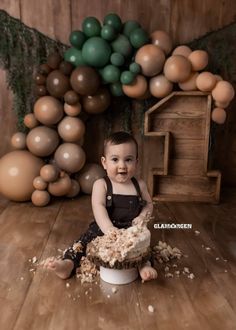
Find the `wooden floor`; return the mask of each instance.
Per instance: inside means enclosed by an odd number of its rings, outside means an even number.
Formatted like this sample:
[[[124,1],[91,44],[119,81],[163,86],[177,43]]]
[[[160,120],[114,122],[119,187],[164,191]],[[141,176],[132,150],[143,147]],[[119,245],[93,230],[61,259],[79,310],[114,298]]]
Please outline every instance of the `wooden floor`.
[[[29,260],[36,256],[39,261],[51,255],[58,255],[58,249],[62,250],[83,232],[92,218],[89,197],[84,196],[74,200],[58,200],[43,208],[33,207],[31,203],[14,203],[0,198],[0,330],[30,330],[37,329],[48,330],[72,329],[87,330],[111,330],[116,329],[123,330],[194,329],[208,330],[236,329],[236,191],[229,190],[223,193],[221,205],[181,203],[160,203],[155,210],[156,218],[153,223],[192,223],[192,230],[168,229],[154,229],[152,224],[152,243],[156,244],[160,240],[168,242],[172,247],[177,246],[186,255],[181,260],[168,263],[169,271],[174,277],[166,277],[165,265],[157,265],[159,276],[158,280],[143,284],[138,280],[131,284],[117,287],[118,292],[112,293],[113,286],[99,280],[95,283],[82,285],[77,277],[64,281],[57,278],[51,273],[38,268],[35,273],[31,270],[36,268]],[[196,276],[192,279],[183,273],[185,266]],[[148,309],[149,304],[155,308],[152,314]],[[174,274],[179,270],[180,276]],[[199,236],[194,232],[199,231]]]

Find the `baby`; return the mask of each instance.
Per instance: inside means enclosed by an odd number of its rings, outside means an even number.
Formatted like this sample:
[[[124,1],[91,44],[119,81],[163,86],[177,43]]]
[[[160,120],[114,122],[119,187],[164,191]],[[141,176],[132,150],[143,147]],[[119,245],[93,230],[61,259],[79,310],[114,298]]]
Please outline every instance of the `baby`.
[[[152,201],[147,189],[147,187],[143,180],[138,180],[134,177],[137,169],[138,155],[138,148],[136,140],[129,134],[125,132],[116,132],[104,141],[104,152],[101,161],[107,175],[103,178],[99,179],[94,183],[92,193],[92,208],[95,220],[89,226],[88,230],[69,248],[64,253],[62,259],[48,258],[43,266],[56,272],[56,275],[65,280],[72,275],[80,265],[80,260],[85,254],[87,244],[98,236],[101,236],[111,231],[132,226],[132,222],[136,223],[143,220],[147,215],[152,213],[153,209]],[[149,261],[139,268],[140,277],[145,281],[154,279],[158,276],[156,271],[151,265]]]

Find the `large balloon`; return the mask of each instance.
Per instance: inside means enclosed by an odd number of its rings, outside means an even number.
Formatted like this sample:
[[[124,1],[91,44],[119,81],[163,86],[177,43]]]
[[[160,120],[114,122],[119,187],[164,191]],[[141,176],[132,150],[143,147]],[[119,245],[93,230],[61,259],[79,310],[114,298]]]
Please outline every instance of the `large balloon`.
[[[29,152],[24,150],[18,150],[9,153],[4,156],[0,159],[0,192],[7,198],[14,201],[25,201],[30,200],[32,192],[34,191],[33,181],[35,177],[39,176],[40,169],[44,163],[41,159],[33,155]]]
[[[82,50],[82,56],[84,60],[85,60],[87,64],[96,67],[104,67],[109,61],[111,53],[111,48],[108,42],[100,37],[90,37],[84,44]]]
[[[99,165],[94,163],[87,163],[79,173],[77,177],[80,187],[83,192],[87,194],[91,194],[93,185],[96,180],[105,176],[105,172],[103,168]]]
[[[78,94],[85,95],[91,95],[95,94],[99,87],[100,83],[100,78],[98,74],[95,69],[87,66],[82,66],[77,68],[72,72],[70,80],[71,82],[72,87]]]
[[[62,143],[57,149],[54,157],[57,165],[60,169],[64,170],[69,173],[75,173],[77,172],[84,166],[86,158],[84,150],[78,145],[73,143]]]
[[[206,51],[202,50],[196,50],[192,52],[191,52],[189,56],[188,55],[188,59],[191,63],[193,72],[194,71],[198,71],[202,70],[207,66],[208,62],[208,54]]]
[[[44,126],[38,126],[30,131],[27,136],[26,141],[27,146],[28,148],[34,155],[42,157],[48,156],[54,152],[56,148],[59,143],[59,137],[57,133],[54,129]]]
[[[54,70],[48,75],[46,83],[47,89],[50,95],[59,98],[63,97],[65,93],[69,90],[70,90],[70,85],[69,78],[65,75],[59,70]]]
[[[212,91],[212,90],[215,86],[217,82],[215,75],[210,72],[205,71],[207,72],[201,72],[198,76],[196,80],[196,85],[198,89],[204,92],[208,92]]]
[[[191,73],[191,64],[188,59],[181,55],[171,55],[166,61],[164,67],[164,74],[169,81],[174,82],[182,82],[188,79]]]
[[[96,114],[104,112],[109,106],[111,101],[111,98],[109,93],[106,87],[101,87],[96,94],[92,96],[84,96],[82,100],[83,104],[83,109],[88,113],[92,114]]]
[[[135,58],[135,62],[139,64],[141,67],[143,75],[148,76],[154,76],[158,74],[162,69],[165,61],[165,56],[164,52],[160,48],[156,46],[151,44],[147,44],[139,49],[136,54]]]
[[[169,54],[172,49],[173,46],[172,41],[169,35],[165,31],[159,30],[155,30],[157,31],[152,32],[150,38],[151,36],[151,41],[154,45],[159,47],[164,51],[166,55]]]
[[[151,78],[149,84],[150,93],[155,97],[157,98],[161,98],[165,97],[170,94],[173,88],[173,83],[172,83],[162,74]]]
[[[83,136],[85,132],[85,126],[82,120],[81,119],[69,116],[65,116],[58,125],[58,132],[60,136],[64,141],[69,142],[76,142],[80,140]]]
[[[46,125],[51,125],[55,124],[60,121],[60,120],[63,116],[64,111],[63,110],[63,106],[60,101],[55,98],[51,96],[44,96],[40,98],[39,98],[34,105],[34,113],[37,120],[42,123]]]

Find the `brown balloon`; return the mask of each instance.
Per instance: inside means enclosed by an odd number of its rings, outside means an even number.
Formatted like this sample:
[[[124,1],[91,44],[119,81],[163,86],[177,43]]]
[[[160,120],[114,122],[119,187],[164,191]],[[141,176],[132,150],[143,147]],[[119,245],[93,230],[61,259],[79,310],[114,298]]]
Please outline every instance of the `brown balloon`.
[[[72,143],[62,143],[57,149],[54,156],[57,165],[60,169],[64,170],[69,173],[75,173],[79,171],[84,165],[85,164],[86,156],[84,151],[79,145]]]
[[[41,176],[36,176],[38,177],[35,177],[33,181],[33,185],[36,190],[44,190],[46,189],[48,185],[47,182],[45,182]]]
[[[48,156],[52,154],[55,150],[57,146],[59,143],[59,137],[57,133],[54,129],[44,126],[38,126],[30,131],[27,136],[26,141],[27,146],[28,148],[34,155],[42,157]]]
[[[69,91],[65,93],[64,98],[65,102],[70,105],[74,105],[79,102],[80,99],[78,94],[74,91],[73,90],[69,90]]]
[[[51,96],[43,96],[36,101],[34,105],[34,114],[37,120],[45,125],[51,125],[55,124],[60,121],[60,120],[63,116],[64,112],[63,110],[63,106],[60,101],[55,98]]]
[[[56,52],[55,53],[51,53],[47,58],[47,63],[50,68],[55,70],[56,69],[58,68],[62,60],[62,58],[60,54]]]
[[[25,114],[24,121],[25,126],[31,129],[39,125],[39,121],[36,118],[34,114],[35,113],[30,113],[26,115]]]
[[[16,201],[25,201],[30,200],[32,192],[34,191],[33,182],[34,178],[38,176],[41,168],[44,163],[41,159],[33,155],[29,151],[23,150],[17,150],[4,155],[0,160],[0,190],[2,195],[11,200]]]
[[[72,198],[77,196],[79,194],[80,190],[80,186],[78,182],[76,180],[72,179],[71,180],[71,187],[69,191],[66,195],[66,197]]]
[[[58,132],[60,136],[64,141],[69,142],[78,142],[83,136],[85,132],[85,126],[82,120],[81,119],[69,116],[65,116],[58,125]]]
[[[35,190],[32,194],[31,199],[32,203],[36,206],[42,207],[47,205],[50,201],[50,193],[49,195],[48,191],[42,190]]]
[[[11,138],[11,145],[16,149],[20,149],[18,150],[25,149],[26,145],[26,136],[25,134],[21,132],[18,132],[14,134]]]
[[[49,164],[47,164],[43,166],[40,171],[40,175],[45,182],[53,182],[57,180],[59,175],[59,171],[58,169],[55,165]]]
[[[45,75],[41,74],[42,73],[37,73],[34,80],[37,85],[44,85],[46,83],[46,79]]]
[[[106,87],[101,87],[97,92],[96,94],[92,95],[84,96],[82,99],[83,110],[91,114],[96,114],[104,112],[109,106],[111,101],[110,93]]]
[[[36,85],[34,89],[35,93],[35,95],[41,97],[39,96],[44,96],[48,94],[46,87],[43,85]]]
[[[49,93],[51,95],[55,97],[59,98],[63,97],[66,92],[71,89],[70,85],[69,78],[62,73],[62,72],[58,70],[53,70],[48,76],[46,82],[46,86]]]
[[[59,70],[65,75],[70,75],[74,67],[71,63],[64,61],[62,61],[59,66]]]
[[[44,63],[46,64],[41,64],[39,67],[39,71],[38,69],[39,73],[40,73],[46,76],[50,73],[52,69],[50,68],[48,64]]]
[[[190,77],[191,71],[191,64],[189,60],[185,57],[181,55],[171,55],[166,61],[164,67],[164,74],[169,81],[174,82],[182,82],[186,80]]]
[[[48,191],[54,196],[63,196],[67,194],[70,191],[71,187],[71,180],[68,174],[62,172],[60,177],[59,177],[57,181],[53,182],[50,182],[48,186]]]
[[[150,92],[153,96],[157,98],[161,98],[165,97],[171,93],[173,88],[173,83],[172,83],[162,74],[156,76],[151,78],[149,82],[149,86]]]
[[[161,30],[157,30],[153,32],[152,31],[150,38],[151,36],[151,41],[154,45],[159,47],[164,51],[166,55],[170,53],[172,49],[173,45],[171,38],[167,32]]]
[[[91,194],[92,192],[92,188],[95,181],[100,178],[104,177],[106,172],[105,171],[102,167],[103,166],[93,163],[89,163],[85,165],[82,170],[78,173],[77,178],[78,181],[82,192],[86,193],[87,194]]]
[[[97,72],[94,68],[87,66],[78,66],[72,73],[70,79],[71,85],[74,90],[75,91],[79,94],[84,95],[92,95],[96,93],[100,85],[100,78]]]
[[[69,116],[73,116],[72,117],[76,116],[81,113],[81,105],[79,102],[73,105],[70,105],[66,103],[64,103],[64,109],[65,113]]]

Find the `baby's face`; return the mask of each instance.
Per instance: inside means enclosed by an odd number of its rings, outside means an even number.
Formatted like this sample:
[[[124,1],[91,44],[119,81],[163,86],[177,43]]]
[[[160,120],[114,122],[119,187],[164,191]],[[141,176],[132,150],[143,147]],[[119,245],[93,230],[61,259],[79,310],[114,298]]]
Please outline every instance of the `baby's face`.
[[[137,153],[135,144],[131,142],[127,142],[129,143],[124,143],[117,145],[108,144],[106,148],[106,152],[104,157],[102,157],[102,164],[104,168],[107,172],[108,177],[115,182],[121,183],[125,183],[129,181],[135,174],[137,166]]]

